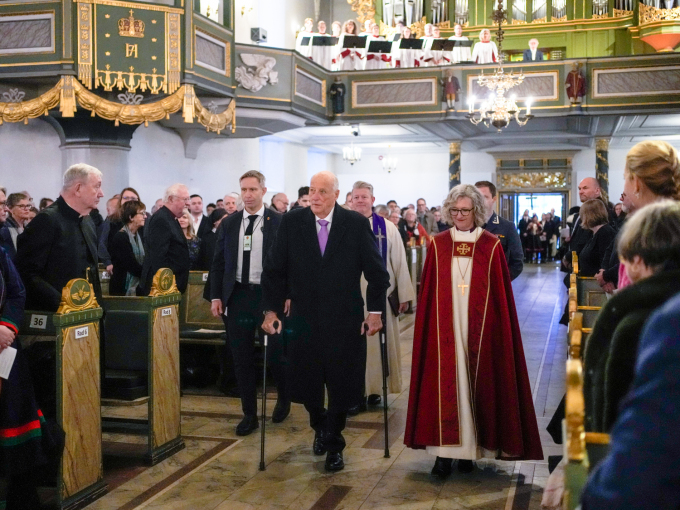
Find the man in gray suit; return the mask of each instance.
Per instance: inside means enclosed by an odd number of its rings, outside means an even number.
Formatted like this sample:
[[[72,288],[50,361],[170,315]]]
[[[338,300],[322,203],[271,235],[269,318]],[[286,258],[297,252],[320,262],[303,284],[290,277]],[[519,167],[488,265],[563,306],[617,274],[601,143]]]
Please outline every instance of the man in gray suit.
[[[432,236],[440,232],[436,221],[433,214],[428,210],[426,202],[424,198],[419,198],[417,201],[417,219],[420,224],[424,227],[428,234],[428,235]]]

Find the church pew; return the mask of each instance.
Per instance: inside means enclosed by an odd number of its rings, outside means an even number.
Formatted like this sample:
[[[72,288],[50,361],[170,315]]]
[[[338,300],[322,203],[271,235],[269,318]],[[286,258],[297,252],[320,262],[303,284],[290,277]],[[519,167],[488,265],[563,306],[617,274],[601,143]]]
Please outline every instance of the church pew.
[[[153,280],[149,297],[108,296],[103,298],[103,307],[106,313],[103,323],[106,339],[106,351],[105,356],[107,371],[106,383],[108,392],[118,389],[118,396],[139,397],[132,404],[148,405],[148,420],[104,419],[105,429],[117,430],[123,425],[141,425],[147,436],[147,451],[144,458],[148,464],[154,465],[185,447],[180,434],[179,326],[179,306],[181,295],[176,287],[174,274],[167,268],[158,270]],[[129,395],[125,393],[131,388],[125,383],[131,380],[144,383],[144,395]],[[130,399],[108,398],[102,400],[102,405],[131,405]]]
[[[583,318],[582,321],[582,328],[588,332],[592,331],[592,327],[593,328],[601,309],[600,307],[577,306],[577,312],[581,313]]]
[[[572,256],[573,272],[576,276],[576,280],[578,303],[579,306],[599,307],[603,307],[607,300],[606,294],[599,285],[597,281],[594,277],[584,277],[579,274],[579,267],[577,253],[573,252]]]
[[[102,295],[105,296],[109,295],[109,291],[110,275],[106,270],[103,264],[99,264],[98,269],[99,279],[102,292]]]
[[[224,324],[221,318],[213,316],[211,312],[211,304],[202,297],[208,277],[208,271],[190,271],[187,289],[183,295],[179,310],[180,316],[180,343],[186,343],[224,346],[226,340]]]
[[[569,359],[580,359],[583,345],[583,335],[582,326],[583,316],[579,311],[574,314],[569,322]]]
[[[85,279],[72,279],[63,290],[61,305],[56,313],[26,310],[19,340],[28,358],[37,353],[54,349],[56,356],[56,381],[50,380],[49,385],[56,382],[56,421],[65,433],[65,444],[56,482],[57,508],[64,509],[84,506],[107,493],[107,486],[103,479],[103,465],[101,435],[100,381],[100,322],[102,310],[96,300],[93,287]],[[51,366],[45,366],[42,374],[33,374],[34,379],[40,378],[42,383],[54,377]]]

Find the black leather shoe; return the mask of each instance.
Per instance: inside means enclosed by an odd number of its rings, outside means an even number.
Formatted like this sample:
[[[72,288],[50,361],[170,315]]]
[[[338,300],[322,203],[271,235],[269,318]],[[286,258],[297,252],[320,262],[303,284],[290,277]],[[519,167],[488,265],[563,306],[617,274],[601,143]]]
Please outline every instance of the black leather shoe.
[[[451,474],[452,470],[452,465],[453,459],[438,457],[437,455],[433,469],[432,467],[431,475],[435,478],[441,480],[445,480]]]
[[[250,434],[254,431],[259,428],[259,424],[258,417],[254,415],[246,415],[238,425],[236,429],[236,436],[246,436]]]
[[[341,452],[328,452],[325,463],[325,470],[331,472],[336,472],[344,469],[344,465],[343,456]]]
[[[347,410],[347,414],[350,416],[355,416],[363,412],[366,412],[367,410],[366,400],[364,399],[363,398],[362,402],[352,407]]]
[[[272,416],[272,423],[280,423],[285,420],[288,416],[290,412],[290,401],[277,400]]]
[[[323,433],[316,431],[313,443],[313,454],[319,456],[325,454],[327,451],[325,446],[324,441]]]
[[[380,395],[376,394],[372,394],[368,396],[367,401],[367,405],[370,406],[376,406],[380,405],[382,401],[382,397]]]
[[[469,473],[473,471],[474,469],[474,465],[472,460],[458,460],[458,471],[461,473]]]

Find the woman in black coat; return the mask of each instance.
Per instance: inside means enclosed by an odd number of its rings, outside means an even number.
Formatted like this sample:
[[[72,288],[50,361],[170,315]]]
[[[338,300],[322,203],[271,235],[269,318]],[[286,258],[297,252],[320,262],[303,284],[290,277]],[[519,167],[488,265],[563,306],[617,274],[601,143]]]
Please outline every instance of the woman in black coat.
[[[680,291],[680,203],[667,201],[650,205],[642,209],[624,226],[618,246],[622,262],[633,285],[626,287],[609,300],[600,313],[584,350],[584,393],[586,408],[586,430],[608,433],[618,416],[619,404],[632,385],[640,335],[648,316]]]
[[[595,199],[586,201],[581,208],[581,223],[584,229],[592,230],[593,236],[581,252],[579,256],[579,276],[594,277],[600,270],[603,266],[603,262],[605,254],[616,236],[616,231],[608,224],[609,220],[608,212],[603,202],[598,199]]]
[[[124,225],[111,239],[109,246],[109,252],[113,266],[113,272],[109,286],[109,294],[115,296],[136,295],[135,292],[140,280],[145,253],[140,233],[145,221],[145,205],[139,201],[129,201],[122,205],[121,215]]]

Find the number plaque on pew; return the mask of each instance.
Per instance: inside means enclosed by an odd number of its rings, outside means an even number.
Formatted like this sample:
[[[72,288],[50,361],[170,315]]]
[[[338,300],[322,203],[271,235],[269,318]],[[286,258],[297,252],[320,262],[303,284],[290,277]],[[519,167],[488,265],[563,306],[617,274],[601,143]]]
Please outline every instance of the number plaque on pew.
[[[173,272],[168,268],[158,270],[153,280],[149,297],[105,296],[103,305],[106,312],[104,323],[106,342],[106,381],[104,405],[122,405],[136,402],[148,405],[148,420],[104,418],[104,425],[113,429],[125,425],[142,425],[147,434],[147,451],[144,457],[148,464],[154,465],[185,447],[180,429],[179,322],[179,304],[182,296],[177,289]]]
[[[22,347],[27,353],[34,347],[47,346],[49,342],[55,342],[56,366],[56,420],[65,433],[65,444],[56,485],[57,508],[64,509],[81,508],[107,493],[107,486],[103,480],[103,466],[101,436],[100,384],[100,322],[102,311],[97,302],[92,285],[86,279],[71,279],[63,289],[61,303],[56,313],[39,311],[25,311],[20,338]]]

